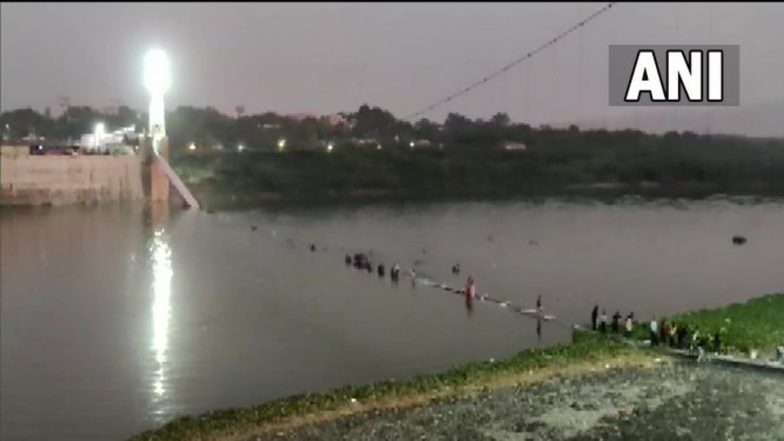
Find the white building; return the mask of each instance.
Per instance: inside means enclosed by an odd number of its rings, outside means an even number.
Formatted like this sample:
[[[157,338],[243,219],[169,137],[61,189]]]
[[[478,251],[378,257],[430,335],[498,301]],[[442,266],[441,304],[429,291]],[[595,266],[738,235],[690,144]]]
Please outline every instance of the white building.
[[[136,140],[138,136],[135,132],[135,126],[130,126],[113,131],[110,133],[105,133],[100,130],[90,134],[83,134],[79,143],[80,148],[86,152],[104,153],[105,152],[119,149],[126,150],[125,147],[131,147],[127,144]]]

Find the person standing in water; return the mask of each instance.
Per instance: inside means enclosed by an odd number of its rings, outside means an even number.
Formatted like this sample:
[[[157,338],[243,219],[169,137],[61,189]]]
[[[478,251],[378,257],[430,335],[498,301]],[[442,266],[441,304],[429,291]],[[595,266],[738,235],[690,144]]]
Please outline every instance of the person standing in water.
[[[536,303],[536,309],[538,314],[541,314],[542,312],[542,303],[541,294],[539,294]]]
[[[470,277],[469,275],[465,288],[465,294],[467,299],[473,300],[476,296],[476,289],[475,285],[474,280],[471,275]]]

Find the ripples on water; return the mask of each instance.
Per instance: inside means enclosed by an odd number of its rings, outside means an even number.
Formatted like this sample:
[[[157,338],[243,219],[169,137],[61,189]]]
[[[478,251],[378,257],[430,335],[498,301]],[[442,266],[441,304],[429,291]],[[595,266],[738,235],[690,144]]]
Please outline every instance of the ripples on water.
[[[469,274],[475,277],[480,292],[530,308],[541,293],[546,310],[565,322],[586,321],[595,302],[612,314],[617,309],[642,317],[728,303],[784,288],[784,204],[753,199],[744,201],[663,202],[621,201],[613,204],[579,201],[545,201],[541,203],[468,203],[328,209],[296,209],[223,213],[176,213],[132,207],[68,208],[0,212],[1,249],[0,320],[0,438],[19,440],[88,440],[121,439],[180,415],[253,404],[275,397],[386,378],[402,378],[472,360],[504,357],[524,348],[568,340],[569,331],[555,323],[541,323],[480,302],[468,309],[460,298],[423,285],[411,286],[403,276],[400,284],[343,265],[345,253],[367,252],[375,264],[400,262],[404,275],[409,267],[436,280],[460,287]],[[744,246],[733,246],[730,238],[737,233],[749,238]],[[460,262],[461,276],[451,275],[451,265]]]

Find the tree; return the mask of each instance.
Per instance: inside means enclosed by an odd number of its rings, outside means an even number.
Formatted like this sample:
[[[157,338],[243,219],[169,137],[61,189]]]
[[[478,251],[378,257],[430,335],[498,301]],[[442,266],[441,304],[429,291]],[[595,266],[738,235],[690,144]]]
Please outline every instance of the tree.
[[[356,136],[365,137],[394,136],[394,130],[397,120],[391,113],[378,107],[371,107],[364,103],[354,115],[352,115],[356,122],[353,131]]]
[[[509,125],[511,121],[509,117],[506,113],[502,113],[501,112],[497,113],[492,117],[490,121],[493,125],[501,127],[505,127]]]
[[[21,138],[30,134],[35,134],[47,136],[51,128],[43,116],[31,108],[27,108],[4,112],[0,116],[0,123],[3,129],[8,132],[11,138]]]
[[[473,126],[473,122],[468,118],[460,114],[456,113],[449,113],[445,120],[444,127],[447,132],[451,134],[457,134],[464,133],[471,130]]]
[[[439,131],[439,125],[425,118],[418,120],[414,127],[414,131],[417,138],[422,139],[427,139],[433,141],[438,137]]]

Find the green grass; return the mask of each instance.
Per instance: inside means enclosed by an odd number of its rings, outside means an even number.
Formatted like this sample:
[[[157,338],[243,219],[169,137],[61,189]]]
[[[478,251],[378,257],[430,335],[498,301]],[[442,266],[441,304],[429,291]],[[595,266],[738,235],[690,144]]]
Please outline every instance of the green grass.
[[[612,340],[590,334],[575,332],[572,344],[566,344],[544,349],[525,350],[508,359],[492,362],[487,361],[465,364],[443,373],[421,376],[400,382],[388,381],[359,386],[346,386],[326,393],[306,394],[272,401],[253,407],[215,411],[199,416],[188,416],[177,419],[156,430],[149,431],[136,436],[131,441],[214,439],[246,433],[297,416],[345,409],[355,399],[362,403],[371,403],[422,396],[435,396],[473,386],[480,386],[512,375],[558,367],[568,367],[578,362],[599,363],[625,355],[640,355],[644,353]]]
[[[668,322],[687,323],[691,329],[696,327],[702,335],[712,336],[716,331],[720,330],[723,346],[746,352],[752,349],[763,350],[769,350],[784,344],[784,294],[772,294],[750,300],[744,303],[733,304],[723,308],[698,310],[666,318]]]

